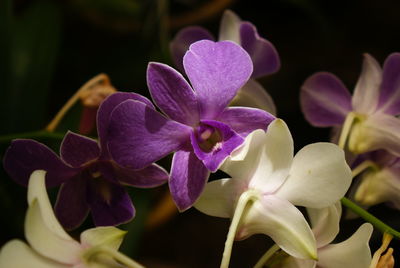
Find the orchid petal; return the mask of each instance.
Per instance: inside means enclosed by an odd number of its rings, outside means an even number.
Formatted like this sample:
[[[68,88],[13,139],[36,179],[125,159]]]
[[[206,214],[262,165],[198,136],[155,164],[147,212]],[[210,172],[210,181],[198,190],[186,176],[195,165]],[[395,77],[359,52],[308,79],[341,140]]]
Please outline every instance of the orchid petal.
[[[379,110],[392,115],[396,115],[400,114],[400,57],[400,53],[392,53],[386,60],[384,64],[383,69],[381,89],[378,106]]]
[[[163,184],[168,180],[169,176],[167,172],[160,166],[156,164],[152,164],[144,168],[139,170],[135,170],[116,165],[113,166],[113,172],[109,174],[117,179],[120,183],[136,187],[143,188],[149,188],[159,186]],[[102,170],[103,177],[107,174]]]
[[[316,243],[312,232],[306,220],[300,211],[288,201],[280,198],[274,195],[264,195],[260,200],[253,202],[244,215],[238,228],[237,239],[243,239],[252,235],[262,233],[270,236],[279,247],[290,255],[297,258],[308,259],[317,259],[317,254]]]
[[[339,267],[344,268],[362,268],[369,267],[371,260],[371,254],[368,242],[371,236],[373,229],[372,225],[368,223],[364,223],[350,238],[345,241],[338,244],[331,244],[325,247],[321,248],[318,252],[318,266],[329,268],[335,268]]]
[[[86,218],[89,211],[89,207],[86,201],[87,187],[87,179],[81,176],[77,176],[64,183],[61,187],[58,193],[56,204],[54,209],[58,219],[62,224],[65,229],[70,230],[74,229],[81,225],[85,218]]]
[[[345,160],[344,153],[337,145],[329,143],[315,143],[306,146],[299,151],[294,158],[293,163],[288,178],[276,194],[282,198],[286,199],[295,205],[316,208],[321,208],[330,206],[344,196],[350,185],[352,178],[351,171]]]
[[[197,26],[189,26],[184,28],[177,33],[174,38],[170,43],[170,50],[172,59],[177,69],[184,73],[183,62],[183,58],[190,45],[195,42],[201,40],[205,39],[210,40],[215,40],[211,33],[207,30],[201,27]]]
[[[0,252],[0,267],[19,268],[67,268],[71,266],[55,262],[42,256],[38,254],[22,241],[14,239],[5,244],[2,248]]]
[[[116,92],[105,99],[100,105],[97,115],[97,128],[99,140],[101,146],[100,146],[103,151],[107,149],[108,133],[107,133],[109,126],[112,110],[118,105],[124,101],[130,99],[142,102],[150,107],[154,109],[154,107],[150,100],[143,96],[135,93],[125,92]]]
[[[219,133],[221,140],[216,143],[209,151],[203,150],[199,144],[201,140],[196,133],[193,132],[191,136],[191,143],[193,147],[194,151],[196,155],[211,172],[215,172],[229,155],[244,142],[244,139],[233,131],[229,126],[223,123],[217,121],[211,120],[202,120],[201,122],[203,125],[210,126],[215,129],[215,131]]]
[[[287,177],[293,158],[293,154],[294,148],[292,136],[285,122],[280,119],[276,119],[270,124],[264,137],[263,145],[255,150],[259,150],[260,157],[256,168],[253,172],[252,178],[249,185],[250,188],[258,189],[265,193],[271,193],[276,191],[280,187]]]
[[[230,106],[238,106],[251,107],[265,110],[266,111],[273,115],[276,115],[276,107],[271,97],[263,87],[260,83],[253,79],[249,79],[247,83],[240,89],[230,104]]]
[[[341,125],[343,123],[346,116],[352,109],[351,104],[351,96],[341,80],[332,74],[321,72],[313,75],[307,79],[301,88],[300,97],[302,111],[306,119],[314,126],[325,127],[337,125]]]
[[[27,199],[29,207],[36,199],[39,204],[42,215],[42,219],[45,219],[47,227],[51,230],[51,232],[62,238],[66,240],[73,240],[65,231],[57,219],[55,215],[46,190],[45,181],[45,176],[46,172],[42,170],[37,170],[32,173],[29,180]]]
[[[190,136],[191,128],[174,121],[167,119],[156,111],[141,102],[131,100],[127,100],[114,109],[110,125],[109,140],[109,150],[114,160],[119,164],[126,167],[136,169],[140,169],[160,159],[173,151],[178,149]]]
[[[4,168],[10,176],[12,178],[18,183],[25,186],[28,185],[29,178],[33,171],[41,169],[47,171],[46,176],[46,183],[47,187],[52,187],[57,186],[72,177],[80,171],[72,168],[67,165],[51,150],[43,144],[33,140],[23,139],[17,139],[12,141],[4,156]]]
[[[61,144],[60,153],[61,159],[73,167],[80,167],[88,162],[93,160],[99,157],[100,153],[100,149],[98,145],[97,141],[81,135],[68,131],[65,135],[63,140]]]
[[[35,249],[40,254],[53,260],[66,264],[73,264],[78,262],[81,249],[79,243],[74,240],[66,239],[60,236],[56,233],[48,226],[47,219],[43,218],[40,203],[34,198],[28,209],[25,220],[25,235],[27,240],[34,250]]]
[[[317,241],[317,247],[319,248],[324,246],[332,242],[339,232],[340,227],[339,224],[342,209],[340,201],[328,207],[319,209],[311,208],[306,208],[311,222],[312,230]]]
[[[90,180],[90,185],[87,194],[87,201],[91,210],[93,220],[96,226],[105,226],[118,225],[129,221],[135,216],[135,209],[129,196],[121,185],[107,181],[107,180],[98,179],[96,180]]]
[[[199,198],[194,205],[195,208],[205,214],[212,216],[226,218],[230,218],[233,216],[235,208],[234,205],[237,201],[240,193],[244,192],[247,186],[243,180],[233,178],[231,179],[222,179],[210,182],[206,186],[203,192]]]
[[[362,71],[355,87],[352,100],[352,105],[354,110],[361,113],[365,114],[369,114],[373,113],[376,109],[378,104],[380,84],[382,80],[382,70],[379,64],[373,57],[365,53]]]
[[[99,227],[88,229],[81,233],[80,238],[81,244],[86,247],[102,246],[106,246],[112,248],[110,249],[118,250],[122,242],[124,237],[127,232],[114,227],[107,226],[109,227]]]
[[[253,131],[257,129],[261,129],[266,130],[268,126],[275,118],[275,117],[265,111],[258,109],[254,108],[240,107],[227,107],[218,118],[218,121],[222,122],[228,125],[237,133],[243,137],[245,137]]]
[[[180,211],[183,211],[191,207],[201,194],[207,181],[209,176],[209,172],[202,162],[197,158],[193,151],[187,149],[183,150],[180,150],[175,153],[172,160],[171,172],[169,184],[171,194],[175,203]]]
[[[372,151],[380,149],[384,149],[397,156],[400,156],[400,119],[393,116],[380,113],[378,113],[367,117],[366,119],[360,122],[356,122],[353,126],[349,136],[349,142],[348,142],[350,151],[354,153],[359,154],[369,151]]]
[[[152,62],[154,63],[149,63],[147,70],[147,82],[152,98],[158,107],[171,119],[187,125],[195,126],[199,120],[199,116],[198,105],[195,93],[183,76],[174,69],[164,64]]]
[[[280,61],[277,50],[275,48],[272,43],[265,39],[260,37],[255,26],[249,22],[242,22],[240,25],[240,33],[241,45],[249,54],[252,60],[254,70],[251,76],[255,78],[270,74],[276,72],[280,67]]]
[[[228,40],[230,40],[238,44],[240,44],[240,36],[239,29],[241,21],[241,20],[233,11],[229,10],[225,10],[222,17],[220,24],[219,31],[219,41]]]
[[[207,40],[202,40],[191,45],[189,50],[184,57],[183,62],[186,73],[197,95],[199,104],[201,118],[206,119],[213,119],[220,114],[233,98],[241,87],[248,81],[253,69],[251,59],[245,50],[238,45],[230,41],[225,41],[215,42]]]
[[[287,256],[282,262],[282,266],[281,264],[280,268],[316,268],[317,266],[317,261],[313,260],[305,259],[299,259],[291,256]]]

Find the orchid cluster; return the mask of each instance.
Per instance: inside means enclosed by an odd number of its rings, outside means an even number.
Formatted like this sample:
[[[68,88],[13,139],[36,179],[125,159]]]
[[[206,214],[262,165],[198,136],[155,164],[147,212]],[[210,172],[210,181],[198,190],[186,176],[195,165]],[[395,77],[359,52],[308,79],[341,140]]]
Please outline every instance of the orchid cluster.
[[[234,240],[243,240],[255,234],[265,234],[275,243],[253,267],[291,268],[296,267],[366,268],[395,266],[391,250],[382,258],[380,252],[372,257],[369,241],[375,225],[383,226],[389,237],[399,234],[379,221],[349,200],[354,200],[365,207],[385,202],[400,209],[400,120],[400,54],[394,53],[386,59],[383,68],[369,55],[365,55],[364,65],[352,97],[340,80],[331,73],[317,73],[307,79],[301,89],[301,105],[306,119],[316,127],[333,127],[333,142],[316,142],[294,153],[294,142],[287,124],[276,116],[276,108],[272,99],[256,79],[277,72],[281,64],[275,46],[259,35],[255,26],[228,10],[223,15],[217,42],[206,29],[195,26],[182,29],[170,43],[171,54],[177,69],[159,62],[149,62],[147,70],[147,83],[151,100],[137,93],[117,92],[107,83],[108,90],[85,95],[86,99],[95,99],[97,140],[68,130],[61,143],[59,156],[44,144],[30,139],[14,139],[3,158],[4,167],[11,178],[28,189],[28,209],[25,221],[25,234],[29,245],[19,240],[11,240],[0,251],[0,267],[143,267],[118,251],[124,232],[113,227],[133,220],[135,208],[125,187],[151,188],[167,183],[175,205],[181,213],[192,207],[207,215],[231,219],[220,268],[228,268]],[[365,223],[347,240],[338,242],[335,238],[340,231],[342,203],[372,223]],[[90,212],[95,228],[83,231],[79,243],[65,231],[79,228]],[[58,186],[59,190],[53,210],[45,189]],[[173,154],[169,172],[157,162]],[[210,174],[223,171],[226,177],[209,181]]]

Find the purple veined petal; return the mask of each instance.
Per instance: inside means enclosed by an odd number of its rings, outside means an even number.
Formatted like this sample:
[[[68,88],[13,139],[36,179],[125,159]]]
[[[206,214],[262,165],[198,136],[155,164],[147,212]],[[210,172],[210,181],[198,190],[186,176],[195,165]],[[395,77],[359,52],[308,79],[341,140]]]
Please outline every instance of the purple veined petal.
[[[230,128],[243,137],[246,137],[248,134],[257,129],[262,129],[265,131],[270,123],[276,118],[267,112],[256,108],[238,107],[227,107],[218,118],[218,121],[222,122],[228,125]]]
[[[28,185],[29,178],[33,171],[40,169],[47,171],[46,174],[46,187],[52,187],[57,186],[74,176],[81,170],[73,168],[64,163],[56,154],[43,144],[33,140],[25,139],[17,139],[12,141],[4,156],[3,164],[4,168],[10,176],[13,179],[18,183],[24,186]]]
[[[249,22],[242,22],[240,25],[240,35],[241,45],[249,54],[252,60],[254,69],[252,75],[253,78],[264,76],[275,72],[279,70],[280,66],[280,61],[279,56],[277,51],[272,43],[265,39],[260,37],[255,26]]]
[[[222,17],[220,24],[219,33],[219,41],[228,40],[230,40],[238,44],[240,44],[240,35],[239,31],[241,20],[233,11],[229,10],[225,10]]]
[[[214,40],[213,35],[207,30],[201,27],[197,26],[189,26],[182,29],[177,33],[172,41],[171,41],[169,46],[172,59],[174,63],[178,70],[184,73],[183,62],[183,58],[190,45],[195,42],[203,39],[210,40]]]
[[[368,267],[371,263],[371,251],[369,247],[369,240],[373,231],[373,226],[369,223],[364,223],[350,238],[340,243],[336,244],[331,244],[318,250],[318,267],[344,267],[342,268]]]
[[[139,170],[135,170],[123,167],[115,163],[111,163],[107,165],[102,164],[99,168],[103,176],[108,180],[112,182],[114,181],[118,181],[122,184],[142,188],[149,188],[158,186],[168,181],[169,176],[167,172],[160,166],[156,164],[152,164],[144,168]]]
[[[387,58],[384,64],[383,69],[381,89],[379,98],[378,107],[379,110],[392,115],[396,115],[400,114],[400,53],[393,53]]]
[[[343,123],[347,114],[352,110],[351,101],[351,95],[341,81],[337,77],[330,73],[321,72],[313,75],[307,79],[301,88],[300,95],[301,108],[304,115],[308,122],[310,122],[313,126],[324,127],[339,125]]]
[[[147,70],[147,82],[152,98],[157,106],[171,119],[187,125],[195,126],[199,120],[198,104],[195,93],[183,76],[174,69],[167,65],[153,62],[154,63],[149,63]]]
[[[87,201],[91,210],[93,221],[96,226],[113,226],[128,222],[135,216],[135,210],[128,194],[120,184],[110,182],[101,178],[89,180],[87,192]]]
[[[352,106],[354,111],[359,112],[365,114],[369,114],[373,113],[376,109],[378,104],[379,94],[380,85],[382,80],[382,70],[379,64],[373,57],[368,54],[364,54],[364,60],[361,73],[354,90],[352,101]]]
[[[280,198],[274,195],[263,195],[261,199],[252,203],[242,218],[238,227],[236,238],[240,240],[248,237],[254,234],[264,234],[271,237],[278,246],[290,255],[298,258],[307,259],[317,259],[317,254],[316,241],[308,224],[302,213],[292,204],[288,201]]]
[[[248,80],[253,70],[252,63],[250,57],[244,49],[231,41],[225,41],[215,42],[207,40],[202,40],[191,45],[189,51],[184,55],[183,63],[186,73],[196,93],[200,109],[200,115],[202,119],[213,119],[218,116],[234,97],[238,91]]]
[[[230,104],[230,106],[238,106],[251,107],[265,110],[266,111],[273,115],[277,115],[277,110],[273,100],[271,97],[260,83],[253,79],[249,79],[247,83],[240,89]]]
[[[60,222],[66,230],[71,230],[76,228],[81,225],[87,216],[89,211],[89,207],[86,201],[87,185],[87,180],[92,178],[86,178],[79,174],[62,185],[58,193],[57,199],[54,210],[57,217]]]
[[[179,210],[183,211],[191,207],[201,194],[205,186],[209,176],[209,172],[202,162],[197,157],[191,149],[187,148],[191,146],[186,146],[186,148],[178,151],[174,154],[172,162],[170,179],[169,184],[170,191],[174,201]]]
[[[111,118],[109,136],[109,150],[114,160],[120,165],[134,169],[140,169],[160,159],[170,153],[176,150],[189,139],[192,128],[166,118],[156,111],[141,102],[131,100],[127,100],[114,109]]]
[[[390,115],[379,113],[367,117],[365,120],[354,124],[349,136],[349,150],[354,153],[359,154],[380,149],[386,150],[396,156],[400,156],[400,119]]]
[[[98,145],[97,141],[87,137],[68,131],[64,137],[63,142],[62,140],[60,151],[61,159],[73,167],[78,168],[82,166],[88,162],[94,160],[98,158],[100,154],[100,149]]]
[[[105,99],[101,104],[98,110],[97,117],[97,128],[100,146],[104,154],[107,147],[106,143],[108,140],[107,133],[110,121],[111,114],[114,108],[121,103],[126,100],[130,99],[140,101],[147,105],[151,108],[155,109],[153,105],[150,100],[143,96],[135,93],[123,92],[116,92]]]
[[[215,172],[224,161],[238,147],[244,143],[244,139],[230,128],[228,125],[214,120],[201,120],[200,126],[191,135],[191,143],[196,155],[211,172]]]

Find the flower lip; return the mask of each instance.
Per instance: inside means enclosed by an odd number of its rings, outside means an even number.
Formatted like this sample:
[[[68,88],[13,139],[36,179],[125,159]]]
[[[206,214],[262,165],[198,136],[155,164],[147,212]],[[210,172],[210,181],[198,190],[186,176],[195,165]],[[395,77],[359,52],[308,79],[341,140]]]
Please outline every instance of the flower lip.
[[[200,124],[195,131],[196,134],[196,138],[200,148],[204,151],[206,152],[217,151],[221,149],[221,142],[223,141],[223,137],[220,131],[214,127],[204,124]]]

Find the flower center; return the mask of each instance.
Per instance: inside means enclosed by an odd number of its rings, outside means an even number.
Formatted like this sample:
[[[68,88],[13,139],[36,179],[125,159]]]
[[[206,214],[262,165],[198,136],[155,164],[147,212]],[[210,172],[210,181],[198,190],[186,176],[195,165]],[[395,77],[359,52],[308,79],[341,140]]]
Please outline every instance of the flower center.
[[[197,129],[196,134],[196,138],[200,148],[204,151],[207,152],[215,151],[221,149],[222,143],[222,136],[219,130],[211,126],[203,124],[201,124]]]

